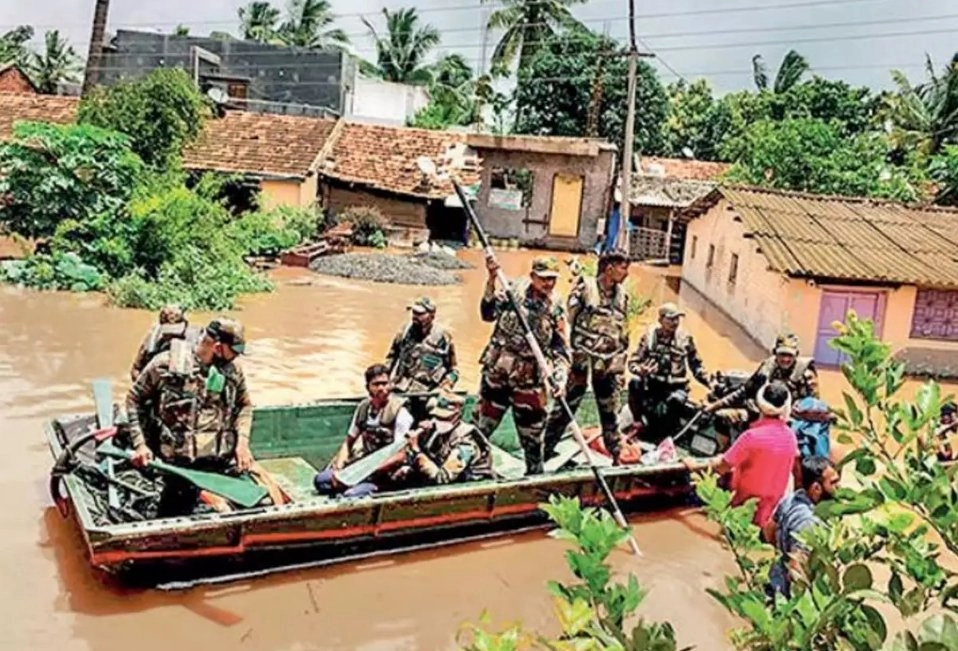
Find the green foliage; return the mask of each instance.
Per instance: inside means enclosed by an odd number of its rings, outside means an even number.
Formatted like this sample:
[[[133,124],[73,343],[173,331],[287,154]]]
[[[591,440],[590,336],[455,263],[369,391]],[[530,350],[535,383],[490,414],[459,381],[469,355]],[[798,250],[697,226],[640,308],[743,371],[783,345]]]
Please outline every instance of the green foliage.
[[[337,223],[347,223],[351,225],[353,233],[352,238],[353,243],[360,246],[371,246],[377,248],[384,248],[386,244],[385,231],[387,221],[378,208],[371,206],[351,206],[341,211],[337,216]]]
[[[935,203],[954,206],[958,204],[958,145],[948,145],[943,147],[940,153],[932,158],[929,167],[929,173],[937,187]]]
[[[277,255],[283,251],[317,235],[323,218],[321,211],[314,207],[304,208],[284,207],[262,210],[247,214],[232,222],[229,227],[230,237],[240,244],[241,248],[250,255],[259,256]]]
[[[601,77],[604,89],[598,115],[599,136],[622,146],[627,110],[627,87],[622,81],[628,77],[626,57],[616,56],[618,46],[613,40],[582,29],[547,38],[527,65],[520,68],[516,93],[517,133],[566,136],[580,136],[585,134],[592,100],[592,85],[600,56],[605,58]],[[657,154],[665,151],[666,141],[663,128],[668,112],[668,97],[654,69],[644,61],[639,61],[637,76],[635,135],[635,150],[647,154]]]
[[[439,30],[427,23],[422,23],[414,7],[400,9],[392,11],[384,7],[381,11],[386,20],[386,34],[382,37],[367,19],[361,18],[373,38],[376,49],[376,65],[367,64],[364,70],[388,81],[413,84],[429,84],[433,78],[432,70],[422,63],[433,48],[438,46],[441,39]]]
[[[685,158],[684,149],[689,148],[696,158],[703,160],[716,160],[718,153],[718,147],[724,136],[722,126],[727,123],[721,117],[721,105],[713,99],[711,87],[706,80],[702,79],[689,84],[683,79],[668,86],[669,104],[669,114],[664,126],[668,154],[674,157]]]
[[[556,0],[549,2],[538,0],[503,0],[500,7],[490,14],[487,24],[488,30],[503,33],[492,54],[492,72],[497,76],[505,76],[518,57],[518,68],[521,74],[547,39],[567,31],[584,30],[585,28],[571,13],[571,6],[583,3],[587,0]]]
[[[44,47],[43,53],[32,53],[27,59],[27,71],[40,93],[56,94],[61,82],[78,82],[83,68],[81,58],[67,40],[61,37],[58,29],[45,32]]]
[[[341,48],[349,43],[348,35],[341,29],[333,27],[336,19],[329,0],[293,0],[287,4],[285,20],[280,24],[281,12],[268,2],[258,0],[238,9],[243,39],[276,45],[296,46],[311,49]]]
[[[126,136],[88,125],[58,125],[30,122],[15,123],[12,141],[0,143],[0,197],[4,197],[4,205],[0,217],[0,228],[28,237],[39,238],[52,236],[62,221],[82,222],[99,215],[110,215],[120,211],[144,173],[142,161],[129,150]]]
[[[21,25],[0,35],[0,65],[11,63],[19,65],[25,64],[29,58],[30,51],[27,45],[34,35],[34,30],[32,26],[26,25]]]
[[[43,290],[65,289],[76,292],[96,291],[103,289],[106,283],[107,278],[94,267],[85,263],[74,253],[56,252],[52,254],[40,254],[31,256],[25,259],[0,262],[0,279],[11,284],[31,287]]]
[[[632,624],[636,610],[646,595],[633,574],[624,582],[612,582],[612,569],[607,562],[608,555],[624,542],[630,533],[618,526],[608,512],[582,507],[577,499],[553,495],[541,507],[558,527],[552,534],[555,538],[569,542],[574,546],[565,553],[568,566],[577,581],[571,585],[550,580],[549,589],[554,598],[556,617],[562,632],[556,640],[523,629],[522,624],[515,624],[499,632],[489,632],[489,618],[484,613],[479,626],[466,624],[459,639],[470,638],[462,648],[471,651],[490,650],[547,649],[567,651],[579,650],[674,651],[678,648],[672,626],[638,619]]]
[[[124,133],[130,138],[132,148],[146,164],[158,171],[177,168],[183,148],[199,135],[207,111],[205,100],[184,70],[178,69],[158,68],[142,79],[126,81],[108,88],[100,88],[80,102],[78,116],[79,122],[92,124]]]

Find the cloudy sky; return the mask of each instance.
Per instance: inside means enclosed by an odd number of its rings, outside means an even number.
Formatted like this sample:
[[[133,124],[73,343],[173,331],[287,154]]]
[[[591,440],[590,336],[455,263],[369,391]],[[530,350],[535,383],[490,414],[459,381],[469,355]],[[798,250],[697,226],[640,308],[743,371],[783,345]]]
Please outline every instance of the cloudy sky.
[[[921,78],[925,53],[931,54],[940,69],[958,48],[958,3],[954,0],[733,0],[636,0],[638,34],[647,49],[658,55],[655,63],[667,83],[680,75],[688,79],[706,77],[719,92],[752,86],[751,57],[762,53],[773,72],[789,47],[804,53],[818,74],[874,87],[890,86],[889,68],[900,68],[913,79]],[[417,7],[423,19],[441,29],[444,51],[460,52],[479,70],[495,44],[496,34],[486,34],[482,27],[494,3],[477,0],[331,0],[342,28],[350,35],[359,53],[368,56],[372,49],[361,15],[382,26],[381,8]],[[111,0],[108,30],[127,29],[169,31],[182,22],[193,34],[237,30],[237,10],[245,0],[161,0],[153,3],[140,0]],[[86,53],[94,0],[0,0],[0,32],[21,24],[33,24],[38,33],[56,28],[67,35],[81,53]],[[623,39],[627,34],[627,0],[590,0],[574,11],[588,27]]]

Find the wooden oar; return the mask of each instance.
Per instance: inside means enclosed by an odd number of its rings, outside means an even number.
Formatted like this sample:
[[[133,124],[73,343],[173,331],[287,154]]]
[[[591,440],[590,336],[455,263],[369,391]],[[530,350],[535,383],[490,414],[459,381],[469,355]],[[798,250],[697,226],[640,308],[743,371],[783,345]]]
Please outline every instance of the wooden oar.
[[[628,531],[630,547],[635,555],[641,555],[641,550],[611,490],[597,465],[573,413],[564,397],[550,380],[547,384],[553,397],[560,405],[570,420],[570,426],[574,437],[592,470],[596,481],[609,503],[614,519],[624,530]],[[526,340],[532,351],[543,377],[549,378],[550,369],[545,357],[504,273],[500,266],[497,270],[497,278],[508,299],[511,308],[521,324]],[[465,212],[477,234],[488,258],[495,259],[494,253],[479,220],[462,187],[456,179],[450,179]]]
[[[221,496],[241,506],[248,508],[257,506],[268,493],[264,488],[249,480],[230,477],[225,475],[188,469],[177,466],[156,459],[146,464],[146,467],[180,477],[199,488]],[[97,453],[109,457],[129,460],[133,455],[132,451],[118,448],[108,441],[101,444],[97,449]]]
[[[382,467],[393,457],[397,455],[407,445],[406,437],[401,437],[392,443],[334,473],[336,481],[348,487],[352,487],[363,481]]]

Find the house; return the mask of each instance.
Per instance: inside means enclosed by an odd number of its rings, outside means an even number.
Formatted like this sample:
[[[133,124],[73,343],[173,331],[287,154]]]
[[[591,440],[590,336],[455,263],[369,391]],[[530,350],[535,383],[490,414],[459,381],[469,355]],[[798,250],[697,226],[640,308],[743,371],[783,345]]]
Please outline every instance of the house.
[[[642,157],[636,165],[638,171],[633,175],[631,187],[631,210],[629,240],[630,252],[635,260],[665,262],[669,264],[682,264],[682,253],[685,243],[686,213],[704,199],[717,187],[719,178],[730,168],[729,164],[693,160],[650,157]]]
[[[14,123],[21,121],[39,121],[63,124],[75,122],[78,103],[77,98],[73,97],[46,95],[31,93],[9,93],[0,97],[0,140],[5,140],[12,137]]]
[[[779,332],[789,329],[799,337],[805,354],[813,355],[819,366],[835,366],[845,358],[828,345],[835,333],[831,323],[843,320],[849,308],[874,321],[877,334],[907,359],[935,360],[958,356],[958,210],[932,207],[914,207],[873,199],[837,197],[768,190],[725,187],[713,191],[688,224],[681,279],[716,304],[762,345],[770,348]]]
[[[393,227],[404,231],[410,239],[436,239],[464,241],[467,230],[466,218],[457,201],[451,183],[433,181],[419,169],[417,161],[420,157],[439,158],[453,146],[464,143],[464,135],[460,133],[372,124],[343,120],[342,125],[321,165],[322,184],[321,191],[323,206],[333,214],[353,206],[371,206],[379,209]],[[467,170],[462,177],[463,184],[474,184],[478,175]]]
[[[0,64],[0,93],[38,94],[39,92],[32,80],[14,63]]]
[[[465,141],[482,159],[481,187],[476,204],[476,213],[490,237],[513,238],[525,245],[566,250],[592,250],[608,211],[614,174],[616,146],[604,141],[582,138],[516,135],[502,136],[489,134],[465,133]]]

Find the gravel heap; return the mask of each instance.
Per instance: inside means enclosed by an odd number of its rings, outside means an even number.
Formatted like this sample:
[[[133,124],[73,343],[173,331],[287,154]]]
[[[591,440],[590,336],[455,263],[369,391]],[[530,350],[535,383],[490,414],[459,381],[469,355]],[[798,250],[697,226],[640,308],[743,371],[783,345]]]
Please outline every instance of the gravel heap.
[[[378,253],[351,253],[320,257],[313,261],[310,268],[317,273],[377,282],[414,285],[451,285],[461,283],[461,278],[450,270],[467,268],[471,266],[443,253],[431,252],[408,255],[401,255]]]

